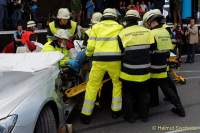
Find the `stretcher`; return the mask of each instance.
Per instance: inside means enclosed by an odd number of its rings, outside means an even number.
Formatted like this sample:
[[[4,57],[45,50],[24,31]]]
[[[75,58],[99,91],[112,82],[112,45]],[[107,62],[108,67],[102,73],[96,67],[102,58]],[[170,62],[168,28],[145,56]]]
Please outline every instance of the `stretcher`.
[[[85,92],[86,88],[87,82],[84,82],[80,84],[71,88],[67,89],[66,88],[65,95],[69,98],[71,98],[80,94],[81,93]],[[107,80],[102,81],[100,89],[101,90],[102,87],[104,83],[108,82],[110,79],[105,79]],[[98,91],[100,92],[102,91]]]
[[[186,79],[182,76],[177,74],[175,70],[173,69],[177,69],[180,65],[180,61],[179,63],[177,56],[173,53],[171,51],[170,56],[168,60],[169,62],[169,72],[176,82],[182,84],[186,84]]]

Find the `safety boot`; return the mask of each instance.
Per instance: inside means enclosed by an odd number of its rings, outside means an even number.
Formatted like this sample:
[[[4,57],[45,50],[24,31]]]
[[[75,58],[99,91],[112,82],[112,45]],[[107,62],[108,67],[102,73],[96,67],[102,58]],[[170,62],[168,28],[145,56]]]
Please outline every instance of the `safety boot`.
[[[91,116],[88,116],[81,113],[80,115],[80,119],[81,123],[86,124],[90,124],[91,120]]]
[[[185,111],[183,107],[175,107],[177,108],[172,108],[171,111],[176,114],[182,117],[185,117],[186,116]]]
[[[119,118],[121,116],[122,112],[120,111],[112,111],[112,118],[115,119]]]

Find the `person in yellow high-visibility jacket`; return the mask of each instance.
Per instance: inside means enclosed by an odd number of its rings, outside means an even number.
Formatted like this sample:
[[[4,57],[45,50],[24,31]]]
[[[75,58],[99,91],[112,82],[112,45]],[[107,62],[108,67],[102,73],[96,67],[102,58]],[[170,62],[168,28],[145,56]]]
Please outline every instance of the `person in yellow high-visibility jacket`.
[[[119,33],[119,42],[121,42],[123,49],[122,67],[120,75],[120,79],[122,80],[123,92],[123,100],[124,118],[127,122],[131,123],[135,122],[136,112],[137,112],[142,120],[142,121],[146,122],[148,120],[149,104],[149,100],[148,85],[150,78],[150,47],[154,42],[154,37],[149,29],[143,27],[138,25],[138,21],[140,18],[138,11],[134,10],[128,10],[126,13],[125,17],[126,25],[124,29]],[[136,107],[137,109],[134,108]]]
[[[150,88],[150,92],[153,91],[153,94],[155,94],[153,90],[158,88],[158,85],[162,90],[164,94],[168,97],[170,101],[170,102],[176,107],[172,109],[172,113],[173,112],[182,117],[186,116],[185,115],[185,112],[181,102],[175,91],[171,88],[170,88],[167,77],[168,77],[167,73],[167,69],[168,63],[167,65],[167,60],[169,56],[169,52],[172,48],[172,41],[169,32],[164,28],[163,27],[163,22],[162,24],[163,17],[161,13],[158,13],[154,11],[150,11],[145,14],[144,13],[143,19],[144,23],[151,29],[152,34],[153,34],[155,39],[155,43],[152,47],[151,60],[151,67],[150,71],[151,81]],[[155,96],[153,95],[150,96],[154,97]]]
[[[121,50],[120,50],[117,37],[119,33],[123,28],[124,27],[117,22],[116,23],[117,17],[117,13],[115,9],[109,8],[104,10],[103,14],[102,21],[98,23],[93,26],[91,31],[90,34],[86,51],[86,54],[88,57],[92,57],[93,62],[92,63],[92,67],[89,76],[89,80],[86,87],[85,97],[84,102],[81,113],[81,121],[85,124],[89,124],[90,122],[90,117],[92,114],[93,109],[96,98],[98,92],[105,73],[108,72],[109,75],[112,80],[113,85],[112,102],[111,108],[112,110],[112,117],[115,118],[119,117],[122,106],[121,81],[120,83],[119,79],[121,64]]]
[[[68,63],[70,59],[69,58],[69,52],[65,47],[66,42],[69,37],[65,30],[59,29],[55,35],[54,34],[55,38],[54,40],[50,40],[46,43],[44,45],[42,49],[42,52],[62,52],[60,53],[64,54],[64,58],[61,60],[60,61],[60,66],[63,67],[67,66],[67,62]]]
[[[88,40],[90,35],[91,29],[92,31],[92,26],[98,23],[98,21],[99,23],[102,17],[102,13],[98,12],[94,12],[96,13],[93,13],[91,21],[91,27],[90,25],[89,29],[86,30],[85,33],[83,45],[86,46],[87,46]]]
[[[66,66],[73,70],[75,72],[80,72],[80,70],[84,61],[85,61],[85,55],[84,51],[78,52],[75,59],[70,59],[69,56],[69,50],[66,49],[66,42],[69,38],[70,37],[70,33],[69,33],[65,30],[61,29],[60,28],[54,36],[54,40],[49,40],[43,47],[42,52],[55,52],[55,51],[60,52],[65,55],[64,56],[64,57],[60,62],[60,67],[66,67]]]
[[[62,29],[67,30],[70,34],[69,38],[70,36],[70,38],[74,38],[77,32],[77,22],[76,22],[72,20],[70,20],[70,13],[68,9],[66,8],[60,8],[58,11],[57,15],[57,19],[56,20],[49,23],[49,26],[47,30],[48,31],[47,34],[48,32],[47,36],[48,40],[52,40],[58,29]]]

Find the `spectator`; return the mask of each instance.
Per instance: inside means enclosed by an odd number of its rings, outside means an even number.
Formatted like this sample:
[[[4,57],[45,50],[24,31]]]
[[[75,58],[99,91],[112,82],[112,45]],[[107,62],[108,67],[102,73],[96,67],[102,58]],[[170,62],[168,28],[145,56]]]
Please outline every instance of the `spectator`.
[[[36,25],[35,21],[28,21],[27,23],[27,27],[26,31],[23,32],[21,39],[22,44],[28,48],[28,51],[32,52],[32,51],[36,50],[36,46],[33,41],[37,42],[37,34],[35,33]]]
[[[98,12],[103,12],[104,8],[104,0],[96,0],[95,3],[95,11]]]
[[[90,21],[91,18],[93,13],[94,13],[94,10],[95,6],[92,0],[88,0],[86,4],[87,14],[87,19]]]
[[[198,37],[198,28],[196,24],[195,26],[195,19],[193,18],[191,19],[190,20],[190,26],[189,24],[188,28],[186,32],[186,36],[187,34],[189,42],[188,46],[187,57],[186,63],[194,63],[195,59],[194,61],[195,57],[195,47],[199,40]]]
[[[163,5],[165,4],[165,0],[153,0],[154,8],[157,9],[159,9],[162,13],[163,9]]]
[[[22,19],[22,12],[21,7],[22,9],[21,0],[12,0],[11,3],[13,8],[13,12],[11,18],[12,22],[12,26],[15,27],[17,27],[17,22],[21,21]]]
[[[141,14],[144,13],[144,12],[141,7],[139,2],[136,2],[136,5],[134,9],[138,11],[140,15]]]
[[[122,0],[121,0],[119,4],[121,4],[119,6],[119,10],[122,15],[125,15],[126,11],[126,2]]]
[[[147,11],[147,6],[144,2],[143,0],[140,5],[141,9],[142,9],[143,13]]]
[[[24,22],[26,22],[30,20],[31,8],[31,1],[25,0],[23,0],[22,3],[23,16]]]
[[[182,49],[181,45],[183,44],[183,36],[184,34],[183,27],[179,25],[177,25],[173,24],[175,25],[173,29],[173,34],[175,35],[176,45],[176,50],[177,56],[179,61],[181,61],[181,49],[182,51],[181,47]]]
[[[174,23],[178,23],[181,24],[182,23],[181,20],[181,1],[179,0],[173,0],[172,3],[172,9],[176,9],[177,10],[173,10],[173,15]]]
[[[4,25],[5,15],[7,3],[7,0],[0,0],[0,31],[4,29]]]
[[[129,10],[133,9],[131,10],[135,10],[135,8],[134,1],[132,0],[131,0],[129,5],[128,5],[127,9]]]
[[[18,22],[17,25],[17,30],[14,34],[13,36],[14,38],[14,43],[16,47],[24,45],[21,43],[21,39],[23,32],[23,26],[21,22]]]
[[[79,25],[81,21],[81,11],[82,9],[81,0],[71,0],[71,6],[72,16],[74,21],[78,22]]]
[[[37,22],[38,22],[38,18],[37,17],[39,9],[38,3],[37,0],[32,0],[31,5],[31,11],[32,19]]]
[[[147,4],[147,9],[148,11],[154,9],[154,4],[150,1],[148,1]]]

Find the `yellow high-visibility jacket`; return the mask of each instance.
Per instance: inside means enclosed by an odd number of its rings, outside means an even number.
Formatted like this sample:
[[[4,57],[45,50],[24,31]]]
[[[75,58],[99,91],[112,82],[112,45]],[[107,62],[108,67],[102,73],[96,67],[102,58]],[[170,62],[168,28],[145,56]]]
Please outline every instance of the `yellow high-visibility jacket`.
[[[65,48],[58,47],[56,44],[55,46],[51,44],[56,43],[52,41],[48,41],[47,44],[46,42],[42,49],[42,52],[56,52],[54,51],[61,52],[63,55],[64,53],[64,56],[62,60],[60,60],[60,63],[59,63],[61,67],[66,66],[66,64],[69,60],[69,51]]]
[[[67,29],[73,37],[73,35],[74,35],[77,28],[77,22],[75,22],[71,20],[70,19],[71,25],[71,29]],[[52,34],[55,34],[59,28],[58,29],[55,25],[55,21],[54,21],[50,23],[49,22],[49,27]]]
[[[134,26],[130,26],[122,30],[119,34],[120,39],[124,49],[124,52],[122,60],[122,67],[121,71],[120,76],[121,79],[127,81],[140,82],[144,82],[150,79],[150,45],[154,43],[154,36],[152,35],[150,30],[138,25],[132,25]]]
[[[93,60],[96,61],[119,61],[121,58],[121,50],[120,50],[117,37],[119,33],[123,28],[123,26],[119,24],[115,21],[111,20],[105,20],[98,23],[93,26],[91,31],[90,34],[87,47],[86,55],[90,57],[93,56]]]
[[[167,76],[167,67],[168,65],[167,60],[169,52],[172,48],[172,41],[170,35],[168,31],[162,27],[161,28],[153,29],[152,31],[152,35],[153,33],[156,43],[156,47],[151,55],[151,78],[166,78]]]

